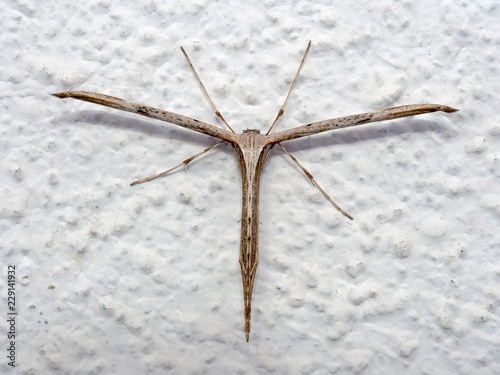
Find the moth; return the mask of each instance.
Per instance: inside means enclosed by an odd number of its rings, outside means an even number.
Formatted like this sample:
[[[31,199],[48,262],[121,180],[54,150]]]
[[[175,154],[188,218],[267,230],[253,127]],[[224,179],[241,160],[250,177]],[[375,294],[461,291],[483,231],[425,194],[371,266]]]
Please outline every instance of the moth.
[[[192,160],[225,142],[231,144],[241,171],[242,191],[242,205],[240,251],[239,260],[242,278],[244,307],[244,327],[246,339],[248,343],[251,326],[251,306],[253,290],[259,258],[258,236],[259,232],[259,188],[261,172],[273,148],[278,144],[304,172],[310,180],[333,206],[346,217],[352,220],[351,216],[339,207],[317,183],[309,172],[281,145],[284,142],[332,130],[405,117],[440,111],[448,113],[456,112],[458,110],[448,106],[436,104],[418,104],[406,105],[365,113],[335,118],[307,124],[279,132],[271,132],[278,120],[283,115],[285,106],[298,77],[311,45],[310,40],[304,54],[285,100],[269,130],[264,134],[255,129],[247,129],[238,135],[225,120],[212,101],[184,49],[181,49],[218,118],[227,126],[228,130],[189,117],[153,107],[98,93],[82,91],[70,91],[52,94],[59,98],[73,98],[137,114],[170,123],[211,136],[220,140],[219,142],[166,171],[134,182],[131,185],[147,182],[162,176],[183,165],[187,166]]]

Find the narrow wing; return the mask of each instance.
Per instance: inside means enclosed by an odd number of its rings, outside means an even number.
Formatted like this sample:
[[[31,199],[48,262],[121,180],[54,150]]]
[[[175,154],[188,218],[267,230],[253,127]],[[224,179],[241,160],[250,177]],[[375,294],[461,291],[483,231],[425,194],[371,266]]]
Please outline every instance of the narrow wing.
[[[59,98],[71,98],[86,101],[113,108],[138,114],[155,119],[171,123],[230,142],[234,142],[234,138],[233,133],[210,124],[178,114],[140,104],[131,102],[118,98],[98,93],[81,91],[70,91],[52,94]]]
[[[441,111],[449,113],[459,110],[448,106],[433,104],[415,104],[390,108],[378,111],[336,118],[313,123],[269,135],[268,144],[273,144],[285,141],[299,138],[331,130],[360,125],[368,123],[395,119],[405,117],[428,113],[437,111]]]

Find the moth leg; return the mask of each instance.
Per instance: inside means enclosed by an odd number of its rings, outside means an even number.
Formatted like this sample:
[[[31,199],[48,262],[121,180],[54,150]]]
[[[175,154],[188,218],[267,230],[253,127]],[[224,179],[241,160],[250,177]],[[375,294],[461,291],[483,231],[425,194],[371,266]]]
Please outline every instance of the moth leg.
[[[318,189],[329,202],[341,213],[348,218],[352,220],[353,220],[353,217],[343,210],[339,205],[335,203],[331,197],[323,190],[315,180],[313,176],[302,166],[294,156],[290,153],[279,143],[277,143],[284,151],[287,155],[291,157],[294,162],[299,166],[309,179],[314,186],[318,188]]]
[[[162,177],[166,175],[172,171],[182,166],[184,164],[187,172],[187,166],[190,162],[196,158],[217,147],[225,141],[220,141],[220,142],[214,145],[207,148],[201,152],[185,160],[179,164],[163,172],[143,179],[135,181],[130,184],[132,186],[153,180],[157,178]]]

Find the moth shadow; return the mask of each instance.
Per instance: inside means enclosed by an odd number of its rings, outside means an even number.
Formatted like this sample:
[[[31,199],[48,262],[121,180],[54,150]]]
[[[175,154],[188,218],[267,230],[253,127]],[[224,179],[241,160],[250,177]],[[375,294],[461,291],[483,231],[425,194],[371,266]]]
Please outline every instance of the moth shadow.
[[[386,122],[385,124],[368,125],[360,127],[354,127],[328,131],[293,141],[287,142],[283,142],[284,146],[291,151],[308,150],[334,146],[338,146],[392,138],[396,139],[407,134],[422,134],[431,133],[446,138],[453,136],[454,132],[448,124],[427,120],[416,119],[408,120],[403,120],[399,119]]]
[[[70,122],[102,126],[110,128],[130,131],[142,134],[149,137],[154,137],[180,141],[203,147],[207,147],[213,145],[218,139],[186,129],[180,128],[176,125],[152,119],[146,120],[134,118],[117,114],[109,114],[105,112],[96,110],[84,110],[59,116],[55,121],[69,123]]]

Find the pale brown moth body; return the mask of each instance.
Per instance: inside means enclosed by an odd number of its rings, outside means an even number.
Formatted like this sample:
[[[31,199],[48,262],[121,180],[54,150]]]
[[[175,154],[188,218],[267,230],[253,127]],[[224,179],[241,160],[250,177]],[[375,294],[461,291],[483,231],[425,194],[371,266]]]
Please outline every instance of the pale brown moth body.
[[[318,188],[328,201],[346,217],[352,220],[352,217],[339,207],[317,183],[312,176],[280,143],[286,141],[316,134],[321,132],[369,123],[393,119],[438,111],[453,112],[458,110],[448,106],[432,104],[420,104],[400,106],[373,112],[331,119],[309,124],[272,134],[270,132],[283,113],[285,105],[293,88],[310,47],[310,40],[286,98],[275,120],[266,134],[260,134],[260,130],[246,130],[237,135],[226,122],[211,100],[188,57],[183,48],[181,49],[188,61],[194,73],[216,114],[231,131],[226,130],[195,119],[163,110],[98,93],[79,91],[72,91],[52,94],[60,98],[73,98],[139,114],[148,117],[175,124],[220,139],[220,142],[189,158],[178,165],[162,173],[133,182],[132,185],[146,182],[165,175],[171,171],[183,165],[187,166],[195,158],[216,147],[225,141],[232,145],[241,171],[242,181],[242,206],[240,252],[239,262],[241,267],[243,289],[246,341],[249,341],[251,314],[251,302],[258,261],[259,189],[261,171],[267,160],[273,147],[277,144],[297,163],[314,185]]]

